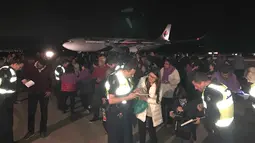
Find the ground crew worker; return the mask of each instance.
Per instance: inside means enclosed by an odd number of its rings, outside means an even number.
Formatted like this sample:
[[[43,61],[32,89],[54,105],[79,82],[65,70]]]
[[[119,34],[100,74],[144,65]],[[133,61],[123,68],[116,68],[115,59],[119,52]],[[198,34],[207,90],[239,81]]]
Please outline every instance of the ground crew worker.
[[[63,73],[65,73],[65,68],[68,66],[69,62],[70,61],[65,60],[63,63],[63,64],[57,66],[54,72],[55,73],[55,77],[56,81],[59,81],[61,76],[62,76]]]
[[[4,66],[0,68],[0,142],[7,143],[13,143],[13,104],[15,100],[14,93],[16,92],[17,78],[15,70],[16,71],[21,70],[24,65],[24,63],[19,58],[15,57],[16,58],[11,59],[10,64],[9,66]]]
[[[105,87],[107,92],[107,101],[109,105],[108,106],[106,112],[106,120],[108,135],[108,143],[129,143],[133,142],[132,135],[132,112],[129,99],[130,100],[134,99],[137,95],[136,93],[132,92],[133,88],[131,81],[132,76],[135,74],[136,70],[136,65],[135,61],[131,61],[129,62],[123,66],[118,66],[117,65],[116,70],[118,70],[110,75],[105,83]]]
[[[250,99],[253,101],[252,104],[253,108],[255,108],[255,83],[253,83],[250,87],[249,94],[252,98]]]
[[[66,67],[69,65],[69,61],[65,60],[63,63],[63,64],[58,65],[55,70],[54,72],[56,83],[56,95],[55,93],[58,103],[58,109],[64,111],[64,109],[61,109],[61,105],[63,105],[59,102],[61,101],[60,98],[61,94],[60,96],[61,88],[61,83],[60,78],[65,72]]]
[[[203,107],[205,108],[205,112],[206,118],[204,123],[205,127],[209,132],[208,133],[208,140],[210,140],[206,142],[216,142],[217,138],[217,142],[221,142],[228,143],[233,142],[232,130],[234,117],[234,108],[233,99],[231,93],[224,84],[219,84],[213,83],[209,80],[207,75],[205,73],[197,72],[196,72],[193,78],[192,82],[196,90],[202,91]],[[220,137],[218,136],[216,135],[220,135]]]

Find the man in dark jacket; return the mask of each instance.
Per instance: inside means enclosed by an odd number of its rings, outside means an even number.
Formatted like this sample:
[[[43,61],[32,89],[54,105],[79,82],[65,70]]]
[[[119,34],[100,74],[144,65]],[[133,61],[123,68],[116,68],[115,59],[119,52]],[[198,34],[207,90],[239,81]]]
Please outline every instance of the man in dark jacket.
[[[41,112],[40,133],[41,137],[46,137],[47,129],[48,109],[49,96],[51,95],[51,76],[50,76],[52,72],[50,68],[50,66],[47,66],[45,61],[41,59],[39,59],[33,64],[28,65],[24,68],[25,76],[26,80],[22,80],[24,84],[31,80],[35,83],[33,86],[29,87],[28,100],[28,132],[25,136],[24,139],[28,139],[34,135],[35,117],[37,105],[37,104],[39,100],[41,111]]]

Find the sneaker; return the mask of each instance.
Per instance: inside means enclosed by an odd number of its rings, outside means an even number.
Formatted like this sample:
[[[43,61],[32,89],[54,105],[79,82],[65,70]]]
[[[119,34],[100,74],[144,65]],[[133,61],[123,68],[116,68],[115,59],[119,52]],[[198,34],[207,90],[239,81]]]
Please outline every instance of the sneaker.
[[[24,137],[25,140],[27,140],[34,136],[35,135],[34,132],[28,132]]]

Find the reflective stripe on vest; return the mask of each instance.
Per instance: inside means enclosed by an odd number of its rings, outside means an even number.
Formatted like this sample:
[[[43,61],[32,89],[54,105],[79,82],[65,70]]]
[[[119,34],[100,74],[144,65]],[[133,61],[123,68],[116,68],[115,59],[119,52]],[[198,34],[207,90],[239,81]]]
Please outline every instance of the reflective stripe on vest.
[[[58,65],[55,70],[54,72],[55,74],[55,78],[56,80],[60,80],[60,76],[59,78],[60,74],[57,70],[57,68],[61,68],[63,73],[65,73],[65,68],[63,66],[59,65]]]
[[[15,93],[15,91],[13,90],[9,90],[1,88],[0,89],[0,94],[8,94]]]
[[[220,113],[220,118],[215,124],[216,126],[221,127],[226,127],[230,125],[233,122],[234,118],[234,108],[233,99],[230,92],[225,85],[222,85],[210,84],[208,87],[220,92],[222,94],[223,98],[222,100],[217,102],[216,105]],[[204,92],[202,96],[203,101],[204,103]]]
[[[16,73],[13,69],[8,66],[4,66],[0,68],[0,70],[3,69],[9,69],[9,70],[11,74],[10,82],[12,83],[17,81],[17,78]],[[1,81],[2,83],[2,78]]]
[[[12,83],[17,81],[17,78],[16,73],[13,69],[8,66],[4,66],[0,68],[0,70],[3,69],[9,69],[9,70],[11,74],[11,78],[10,76],[9,82],[11,82]],[[16,91],[7,89],[3,88],[0,88],[0,94],[7,94],[16,93],[14,92]],[[0,78],[0,86],[2,84],[2,80],[4,79]]]
[[[131,80],[126,78],[125,77],[121,71],[119,71],[116,73],[115,74],[117,77],[119,83],[119,87],[117,88],[115,92],[116,96],[121,97],[122,97],[131,92],[132,88],[132,85],[130,85],[128,80]],[[108,97],[109,93],[110,85],[109,81],[106,81],[105,86],[107,94],[107,98],[109,99],[109,95]],[[125,100],[121,102],[124,103],[122,104],[126,104],[128,102]]]

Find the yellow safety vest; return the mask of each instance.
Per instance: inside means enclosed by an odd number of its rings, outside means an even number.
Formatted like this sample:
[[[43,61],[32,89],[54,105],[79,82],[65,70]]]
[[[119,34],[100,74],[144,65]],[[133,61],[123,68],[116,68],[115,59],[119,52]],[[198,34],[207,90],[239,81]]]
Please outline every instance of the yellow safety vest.
[[[250,96],[254,97],[255,99],[255,83],[253,83],[250,88],[249,92]],[[253,108],[255,108],[255,103],[252,103]]]
[[[220,92],[222,94],[223,98],[222,100],[217,102],[216,105],[220,113],[220,118],[215,124],[216,126],[221,127],[227,127],[233,122],[234,118],[234,107],[233,96],[232,98],[231,93],[229,90],[228,91],[226,86],[222,84],[223,85],[210,84],[208,87]],[[207,108],[206,102],[204,100],[204,91],[202,94],[203,104],[204,102],[204,107]]]
[[[118,71],[114,74],[116,75],[118,80],[119,86],[116,90],[115,93],[116,96],[120,97],[125,96],[132,91],[133,87],[131,83],[130,85],[131,81],[132,80],[125,78],[125,77],[121,71]],[[107,94],[107,98],[109,99],[108,92],[110,88],[110,84],[109,81],[106,81],[105,86]],[[128,102],[126,101],[122,101],[123,104],[125,104]]]
[[[7,66],[4,66],[0,68],[0,71],[4,72],[8,72],[11,74],[6,73],[5,76],[11,75],[9,76],[11,77],[0,77],[0,94],[11,94],[17,92],[13,89],[10,89],[10,84],[15,84],[16,86],[17,77],[16,73],[11,67]],[[3,80],[8,80],[4,82]],[[6,85],[1,85],[4,84]]]

